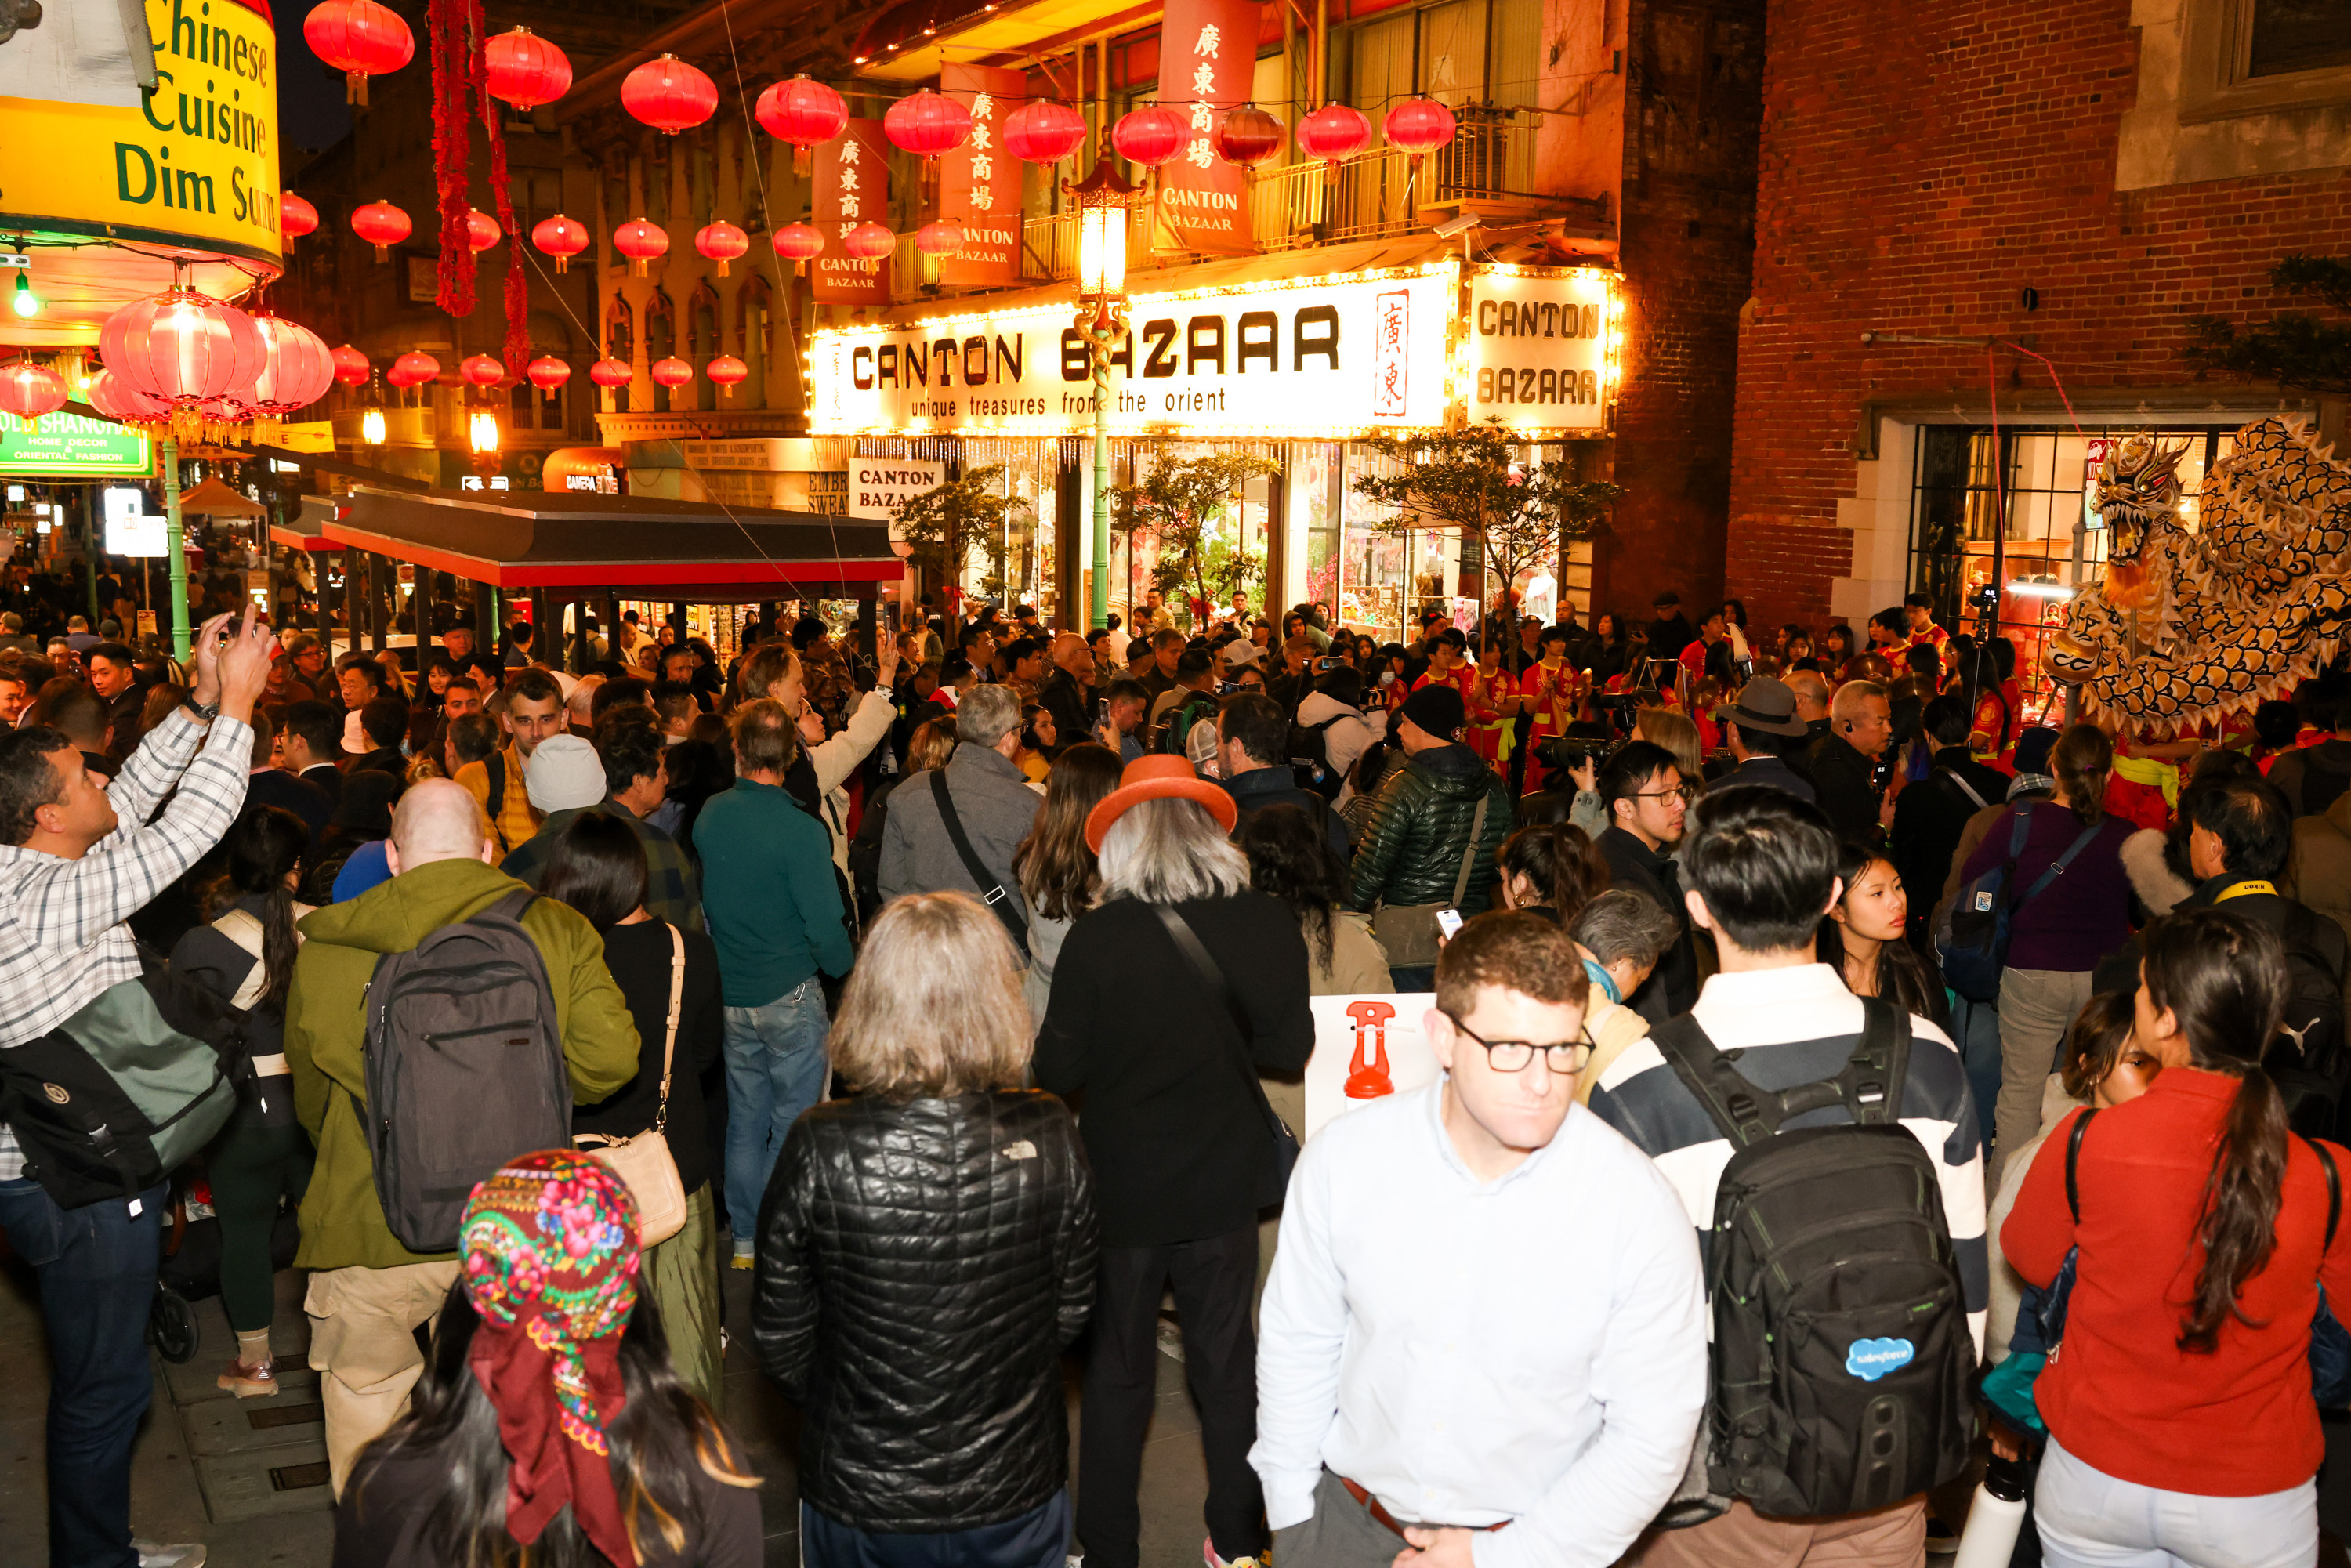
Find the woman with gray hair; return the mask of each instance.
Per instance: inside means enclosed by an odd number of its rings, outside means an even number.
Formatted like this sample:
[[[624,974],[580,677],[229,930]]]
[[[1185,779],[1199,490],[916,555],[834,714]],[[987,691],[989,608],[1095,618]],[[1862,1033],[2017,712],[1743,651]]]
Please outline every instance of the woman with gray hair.
[[[1259,1557],[1270,1549],[1259,1483],[1247,1458],[1255,1438],[1255,1344],[1249,1314],[1258,1269],[1258,1214],[1280,1201],[1283,1171],[1257,1072],[1301,1071],[1313,1047],[1305,943],[1292,912],[1273,895],[1250,891],[1250,866],[1228,838],[1238,814],[1231,796],[1175,756],[1139,758],[1087,817],[1085,839],[1100,860],[1101,902],[1077,918],[1061,947],[1033,1066],[1037,1083],[1059,1094],[1086,1093],[1081,1134],[1097,1178],[1102,1244],[1095,1313],[1083,1377],[1077,1547],[1095,1568],[1135,1568],[1139,1554],[1138,1472],[1156,1387],[1158,1303],[1172,1285],[1206,1459],[1208,1567]]]

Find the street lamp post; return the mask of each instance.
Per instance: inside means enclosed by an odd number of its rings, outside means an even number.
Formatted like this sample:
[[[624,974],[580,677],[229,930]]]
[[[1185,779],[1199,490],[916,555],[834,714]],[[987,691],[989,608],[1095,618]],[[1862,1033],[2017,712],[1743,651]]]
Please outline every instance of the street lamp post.
[[[1075,326],[1090,350],[1093,386],[1093,478],[1090,630],[1107,624],[1111,501],[1107,419],[1110,396],[1109,372],[1114,347],[1127,336],[1124,304],[1128,210],[1138,190],[1117,175],[1112,155],[1102,153],[1085,180],[1065,187],[1077,204],[1079,303]]]

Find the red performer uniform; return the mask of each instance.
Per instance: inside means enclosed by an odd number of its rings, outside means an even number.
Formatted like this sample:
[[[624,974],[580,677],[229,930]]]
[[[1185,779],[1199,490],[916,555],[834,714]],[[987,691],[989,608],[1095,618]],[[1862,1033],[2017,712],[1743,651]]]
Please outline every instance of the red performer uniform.
[[[1471,665],[1471,685],[1464,694],[1468,713],[1465,739],[1491,766],[1502,761],[1502,742],[1513,721],[1504,716],[1504,709],[1518,694],[1520,685],[1508,671],[1498,667],[1490,672]]]
[[[1535,749],[1543,740],[1563,735],[1579,715],[1588,676],[1562,659],[1551,659],[1529,666],[1517,680],[1523,710],[1531,716],[1528,759],[1525,788],[1530,793],[1541,790],[1546,770]]]

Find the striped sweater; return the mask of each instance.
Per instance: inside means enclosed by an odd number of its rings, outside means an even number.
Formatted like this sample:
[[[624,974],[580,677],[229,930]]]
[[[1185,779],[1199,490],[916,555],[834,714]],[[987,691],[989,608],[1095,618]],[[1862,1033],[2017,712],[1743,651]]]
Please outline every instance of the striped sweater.
[[[1857,1043],[1862,1026],[1862,1006],[1828,965],[1810,964],[1792,967],[1718,974],[1708,979],[1691,1015],[1720,1051],[1743,1051],[1737,1069],[1761,1088],[1777,1090],[1834,1077]],[[1938,1028],[1916,1016],[1899,1120],[1919,1141],[1937,1165],[1944,1209],[1966,1293],[1970,1330],[1981,1353],[1989,1290],[1985,1197],[1978,1120],[1958,1052]],[[1714,1219],[1717,1182],[1735,1150],[1651,1040],[1645,1037],[1605,1067],[1591,1094],[1588,1107],[1649,1155],[1678,1193],[1704,1246]],[[1842,1124],[1849,1119],[1843,1106],[1832,1106],[1791,1118],[1784,1130]]]

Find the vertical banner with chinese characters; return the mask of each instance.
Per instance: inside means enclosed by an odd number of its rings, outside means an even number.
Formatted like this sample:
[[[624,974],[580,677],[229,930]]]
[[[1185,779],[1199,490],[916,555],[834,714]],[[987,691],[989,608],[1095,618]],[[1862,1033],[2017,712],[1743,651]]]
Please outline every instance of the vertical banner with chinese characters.
[[[966,232],[963,247],[938,261],[938,281],[945,286],[1002,286],[1019,278],[1024,163],[1003,150],[999,132],[1004,119],[1026,102],[1027,77],[1021,71],[943,61],[940,78],[941,91],[970,110],[973,129],[968,141],[940,158],[939,217],[958,222]]]
[[[1410,293],[1405,289],[1379,292],[1374,301],[1374,374],[1371,414],[1375,421],[1403,421],[1407,417],[1410,380],[1409,348],[1410,326]]]
[[[818,300],[852,303],[888,303],[889,298],[889,259],[862,260],[851,256],[842,246],[845,235],[866,222],[886,225],[888,215],[888,144],[879,120],[851,119],[840,138],[818,147],[813,172],[811,222],[822,235],[826,246],[810,266],[811,296]]]
[[[1186,116],[1192,137],[1181,153],[1159,172],[1161,211],[1184,249],[1217,254],[1253,254],[1259,249],[1251,220],[1245,172],[1215,157],[1208,137],[1224,114],[1251,97],[1259,22],[1259,7],[1249,0],[1168,0],[1164,15],[1158,102]]]

